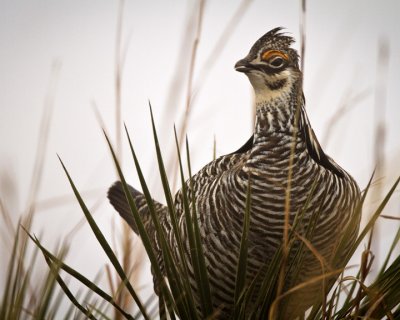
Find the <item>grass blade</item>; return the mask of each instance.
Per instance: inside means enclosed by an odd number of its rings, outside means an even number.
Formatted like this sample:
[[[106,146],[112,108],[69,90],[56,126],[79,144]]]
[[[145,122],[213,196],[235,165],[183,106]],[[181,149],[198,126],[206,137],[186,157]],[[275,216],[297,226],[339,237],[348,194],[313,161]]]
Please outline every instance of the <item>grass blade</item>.
[[[58,277],[60,270],[59,263],[52,263],[52,266],[50,266],[50,271],[48,273],[44,282],[44,285],[39,296],[41,297],[40,302],[35,313],[36,319],[44,319],[48,317],[51,299],[54,294],[54,291],[56,287],[56,278]],[[65,256],[67,250],[63,248],[58,256],[60,256],[59,260],[62,260]]]
[[[155,229],[157,238],[160,245],[163,256],[163,260],[165,265],[165,270],[168,274],[171,288],[174,297],[178,297],[183,291],[182,289],[183,285],[179,275],[181,274],[177,267],[179,265],[176,260],[173,253],[173,249],[169,246],[165,232],[160,222],[152,199],[147,185],[144,178],[140,165],[135,152],[133,146],[129,133],[126,127],[125,128],[132,155],[142,188]],[[188,306],[183,303],[182,299],[175,299],[175,302],[168,289],[163,278],[160,267],[154,254],[155,262],[154,272],[158,273],[159,280],[158,283],[160,284],[163,298],[160,300],[161,304],[165,301],[167,305],[170,315],[174,316],[171,307],[175,304],[175,308],[179,308],[181,314],[185,314],[189,311]],[[160,310],[165,310],[164,308],[160,308]]]
[[[251,200],[251,184],[249,179],[247,190],[247,193],[245,206],[245,210],[243,220],[243,228],[240,246],[240,250],[238,259],[238,263],[236,279],[234,302],[234,309],[233,318],[238,319],[242,309],[246,309],[246,303],[240,304],[239,301],[245,287],[246,277],[247,262],[248,250],[248,237],[250,220]]]
[[[111,304],[128,319],[132,320],[133,318],[128,314],[117,304],[115,302],[113,298],[101,289],[94,283],[72,268],[63,262],[58,258],[52,254],[44,247],[42,245],[38,239],[30,234],[25,230],[30,238],[41,251],[44,256],[48,261],[52,263],[56,263],[62,270],[69,274],[83,284],[93,292],[94,292],[107,301]]]
[[[194,224],[198,224],[198,220],[193,220],[189,202],[189,195],[187,185],[185,181],[183,170],[182,161],[179,145],[177,134],[175,127],[174,126],[175,140],[178,155],[179,167],[180,172],[182,189],[181,190],[181,194],[183,202],[186,227],[190,250],[190,256],[192,264],[197,288],[200,294],[200,302],[203,314],[203,317],[210,317],[213,313],[212,306],[209,292],[207,292],[207,285],[202,280],[202,273],[200,269],[200,265],[199,256],[202,252],[197,250],[197,244],[201,244],[201,239],[196,239],[196,234],[194,228]],[[194,205],[195,202],[195,198],[190,199]]]
[[[121,279],[126,285],[126,287],[142,313],[145,319],[149,319],[148,315],[135,291],[131,285],[123,269],[113,251],[99,228],[96,223],[86,206],[70,176],[65,166],[60,158],[59,159],[62,166],[67,176],[74,193],[88,222],[97,239],[99,243],[110,260]]]
[[[196,208],[195,201],[195,195],[192,176],[190,157],[190,153],[189,144],[186,136],[186,152],[188,168],[190,179],[190,185],[192,204],[192,217],[194,232],[196,243],[196,250],[199,268],[199,271],[202,285],[201,286],[203,292],[204,298],[205,304],[206,302],[205,308],[207,312],[211,312],[216,313],[212,310],[211,293],[208,274],[202,243]]]
[[[190,286],[190,280],[184,247],[184,242],[182,239],[174,203],[170,189],[164,164],[162,157],[159,143],[158,139],[153,115],[151,106],[149,103],[150,110],[153,133],[154,141],[156,149],[157,158],[159,170],[166,200],[169,214],[171,222],[173,234],[175,236],[177,249],[177,254],[179,258],[179,261],[182,266],[182,270],[180,275],[178,275],[178,279],[183,277],[182,283],[185,288],[183,292],[187,296],[185,300],[187,305],[187,311],[191,316],[191,318],[195,317],[196,319],[198,316],[196,311],[195,305]],[[171,266],[172,271],[176,266]],[[174,285],[172,281],[170,281],[170,285]]]
[[[370,220],[364,228],[357,239],[353,246],[354,250],[354,251],[351,252],[349,259],[355,250],[360,244],[364,238],[371,229],[388,202],[392,195],[396,189],[400,181],[400,176],[395,182],[392,187],[386,195],[381,203],[372,216]]]
[[[393,252],[400,240],[400,228],[399,228],[393,240],[389,250],[385,258],[385,260],[378,274],[377,278],[379,278],[384,272],[385,271],[391,257]]]
[[[58,273],[59,269],[57,265],[55,265],[55,263],[51,261],[47,258],[45,258],[46,262],[50,268],[54,275],[57,281],[64,292],[70,300],[84,315],[90,319],[95,320],[97,320],[96,319],[87,308],[83,307],[75,298],[74,296],[68,288],[68,287],[59,275]]]
[[[14,284],[18,281],[17,274],[14,275],[14,270],[16,259],[16,254],[19,241],[19,228],[18,228],[16,233],[8,267],[7,275],[7,279],[4,292],[3,294],[3,298],[0,310],[0,319],[7,319],[9,315],[9,313],[13,310],[9,307],[12,305],[13,301],[9,301],[9,294],[11,289],[12,281],[14,281]]]

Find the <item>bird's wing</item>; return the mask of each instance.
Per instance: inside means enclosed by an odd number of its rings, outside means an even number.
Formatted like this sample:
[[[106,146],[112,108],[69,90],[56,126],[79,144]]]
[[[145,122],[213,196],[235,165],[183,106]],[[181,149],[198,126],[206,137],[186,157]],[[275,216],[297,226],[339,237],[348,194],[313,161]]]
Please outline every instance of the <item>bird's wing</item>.
[[[228,155],[230,155],[242,153],[244,153],[252,149],[253,145],[254,137],[254,133],[247,141],[244,145],[234,152]]]
[[[304,140],[306,144],[308,152],[311,158],[320,165],[326,169],[337,175],[338,177],[343,178],[345,175],[344,171],[335,161],[325,154],[312,128],[307,115],[304,104],[303,104],[300,111],[300,123],[299,128],[302,134]]]

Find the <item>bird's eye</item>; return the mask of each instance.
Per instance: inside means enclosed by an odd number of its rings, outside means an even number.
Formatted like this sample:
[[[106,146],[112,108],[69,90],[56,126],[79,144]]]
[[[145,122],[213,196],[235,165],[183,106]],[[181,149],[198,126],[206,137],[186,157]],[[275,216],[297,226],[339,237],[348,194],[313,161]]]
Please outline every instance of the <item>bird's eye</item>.
[[[275,57],[269,60],[269,63],[272,67],[277,68],[282,67],[285,61],[282,57],[278,56],[276,57]]]
[[[270,67],[275,68],[280,68],[284,66],[285,64],[289,59],[289,58],[288,54],[278,50],[267,50],[261,55],[261,59],[269,65]]]

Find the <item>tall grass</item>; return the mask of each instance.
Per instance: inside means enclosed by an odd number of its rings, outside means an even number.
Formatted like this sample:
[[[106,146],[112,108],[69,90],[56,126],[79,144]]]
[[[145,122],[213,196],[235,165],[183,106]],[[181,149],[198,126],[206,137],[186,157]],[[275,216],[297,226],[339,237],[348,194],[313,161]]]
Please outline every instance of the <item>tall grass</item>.
[[[384,318],[395,319],[400,316],[400,257],[391,257],[400,238],[400,228],[394,238],[392,244],[376,279],[369,279],[369,273],[373,265],[372,253],[368,249],[362,252],[359,270],[352,268],[352,276],[342,270],[326,270],[325,274],[282,292],[276,292],[283,258],[282,250],[278,251],[268,268],[260,291],[256,292],[252,283],[248,284],[243,277],[246,271],[248,219],[251,206],[251,194],[249,190],[244,212],[245,215],[242,240],[238,267],[234,309],[232,315],[232,319],[244,319],[251,298],[257,293],[257,306],[249,317],[258,318],[279,318],[279,302],[290,294],[324,278],[329,278],[333,275],[342,274],[328,295],[313,307],[306,319],[337,319],[362,317],[376,319]],[[114,296],[107,293],[86,277],[63,262],[67,249],[61,249],[58,254],[53,254],[43,246],[37,237],[30,235],[31,240],[37,245],[29,264],[35,266],[37,253],[41,252],[50,268],[40,290],[35,308],[29,309],[25,307],[30,271],[22,277],[22,262],[26,260],[26,244],[18,251],[21,232],[29,232],[18,227],[9,263],[7,281],[0,311],[0,319],[20,319],[24,313],[34,318],[53,318],[57,313],[57,307],[62,296],[53,294],[57,291],[56,282],[70,301],[84,316],[93,319],[110,319],[110,313],[102,301],[107,303],[125,319],[141,318],[150,319],[159,313],[149,310],[151,300],[143,302],[131,284],[127,272],[123,268],[89,211],[64,164],[62,164],[75,195],[92,230],[121,280],[121,285],[125,287],[140,311],[136,314],[130,314],[118,301]],[[196,309],[195,294],[191,289],[186,263],[177,263],[177,257],[184,258],[183,249],[184,244],[180,238],[176,215],[160,149],[154,122],[152,117],[154,138],[159,166],[170,215],[177,241],[178,249],[170,247],[153,206],[150,194],[127,130],[126,131],[133,159],[152,217],[163,252],[167,278],[163,277],[158,261],[128,188],[113,147],[106,136],[119,176],[122,182],[136,223],[159,284],[160,300],[159,314],[161,318],[200,319],[202,314],[212,318],[218,316],[218,310],[213,310],[210,298],[207,271],[196,216],[195,206],[191,206],[188,199],[194,197],[186,188],[181,155],[177,142],[177,148],[183,195],[186,224],[190,245],[190,262],[195,268],[196,283],[200,293],[200,310]],[[349,259],[367,236],[375,224],[398,185],[398,178],[392,187],[382,200],[361,232],[345,259]],[[88,303],[88,296],[82,298],[81,294],[75,295],[70,291],[64,274],[68,274],[87,288],[93,302]],[[303,250],[313,250],[311,244],[295,232],[296,220],[288,236],[289,247],[297,237],[304,243]],[[343,245],[352,234],[353,228],[351,223],[341,242],[338,243],[334,258],[342,258]],[[295,264],[286,267],[295,273],[301,268],[301,252]],[[371,180],[363,192],[361,203],[357,210],[361,210],[371,186]],[[187,151],[187,162],[190,170],[190,157]],[[72,310],[65,317],[73,316]]]
[[[244,212],[243,236],[240,250],[235,297],[235,304],[231,319],[264,318],[279,319],[279,303],[295,292],[324,279],[328,280],[340,274],[339,278],[328,295],[322,297],[321,301],[314,305],[307,319],[336,319],[366,317],[377,319],[385,317],[393,319],[400,315],[400,291],[398,290],[400,282],[400,257],[391,260],[393,249],[389,250],[384,265],[380,266],[380,271],[376,279],[369,279],[368,275],[373,264],[372,254],[368,248],[362,253],[358,270],[351,269],[353,276],[342,270],[332,270],[327,267],[322,275],[285,290],[277,290],[283,263],[287,263],[284,253],[284,245],[276,254],[271,264],[265,267],[268,272],[259,273],[263,275],[261,290],[257,291],[253,283],[245,283],[243,276],[246,269],[248,220],[251,204],[251,194],[249,190]],[[106,135],[106,138],[135,221],[159,285],[160,299],[160,318],[200,319],[205,316],[211,318],[218,316],[218,310],[213,310],[210,297],[207,271],[196,216],[195,207],[190,205],[189,199],[195,197],[185,187],[180,149],[177,139],[177,155],[180,167],[186,225],[190,250],[190,263],[194,266],[196,286],[200,297],[200,310],[196,309],[195,293],[190,285],[188,269],[183,248],[185,244],[181,238],[171,192],[167,179],[154,122],[152,117],[153,133],[160,173],[177,247],[173,248],[166,239],[166,234],[154,209],[153,202],[133,147],[130,136],[126,131],[133,159],[149,208],[163,254],[166,278],[163,276],[160,265],[128,188],[114,149]],[[63,166],[74,193],[88,222],[99,242],[132,298],[139,308],[141,317],[148,319],[149,315],[144,303],[140,300],[118,260],[91,215],[65,166]],[[356,220],[352,221],[333,252],[332,265],[336,265],[339,258],[348,261],[370,232],[399,184],[399,177],[379,204],[366,225],[361,231],[350,251],[344,256],[345,245],[353,236]],[[98,297],[107,301],[128,319],[128,312],[123,310],[113,299],[80,274],[63,263],[42,246],[38,240],[34,239],[47,261],[55,265],[52,270],[60,285],[62,281],[58,270],[63,270],[95,292]],[[285,271],[295,274],[301,271],[303,253],[309,249],[318,257],[322,265],[327,265],[306,238],[313,232],[312,226],[303,238],[296,231],[296,225],[301,217],[301,212],[288,233],[288,251],[296,239],[304,243],[291,265],[286,265]],[[372,179],[363,192],[361,203],[356,209],[355,217],[361,211],[371,186]],[[87,315],[89,310],[69,295],[67,288],[62,286],[67,295],[78,308]],[[249,315],[247,307],[256,295],[256,306]],[[399,240],[400,229],[393,240],[392,249],[396,246]],[[188,155],[187,162],[190,167],[190,159]]]

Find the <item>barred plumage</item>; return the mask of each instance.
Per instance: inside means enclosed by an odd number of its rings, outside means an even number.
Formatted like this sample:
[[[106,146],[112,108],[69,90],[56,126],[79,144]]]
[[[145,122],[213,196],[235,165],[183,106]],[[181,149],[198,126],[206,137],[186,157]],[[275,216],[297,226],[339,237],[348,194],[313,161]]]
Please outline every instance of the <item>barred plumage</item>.
[[[248,183],[250,179],[252,203],[250,221],[247,280],[252,280],[262,266],[269,263],[277,249],[282,245],[286,191],[288,184],[289,166],[292,174],[289,215],[291,224],[299,211],[304,210],[301,224],[297,230],[301,235],[305,233],[316,210],[315,232],[310,242],[329,263],[334,246],[348,223],[360,196],[359,188],[352,177],[323,152],[308,121],[302,89],[302,75],[299,69],[297,52],[289,46],[295,41],[277,28],[267,33],[255,43],[247,56],[236,64],[235,69],[247,75],[255,91],[256,103],[256,121],[253,135],[245,145],[236,152],[221,157],[210,163],[193,176],[194,199],[199,217],[200,230],[210,281],[213,306],[221,309],[220,318],[229,318],[232,312],[237,264],[242,230],[244,208]],[[321,282],[292,295],[285,305],[282,318],[292,319],[304,312],[309,306],[321,299]],[[305,262],[298,277],[288,275],[285,285],[286,289],[321,274],[321,264],[312,253],[305,254]],[[137,234],[135,226],[120,183],[116,183],[110,188],[108,196],[112,204]],[[143,195],[132,188],[132,192],[148,231],[157,247],[154,231]],[[175,195],[175,205],[180,221],[183,238],[186,242],[181,190]],[[171,230],[166,208],[157,202],[157,209],[165,229]],[[169,232],[171,244],[175,241],[171,231]],[[314,190],[305,209],[311,188]],[[339,264],[331,267],[335,268],[344,267]],[[193,277],[192,285],[195,291],[195,282]],[[293,158],[291,162],[293,144]],[[358,228],[354,233],[355,238]]]

